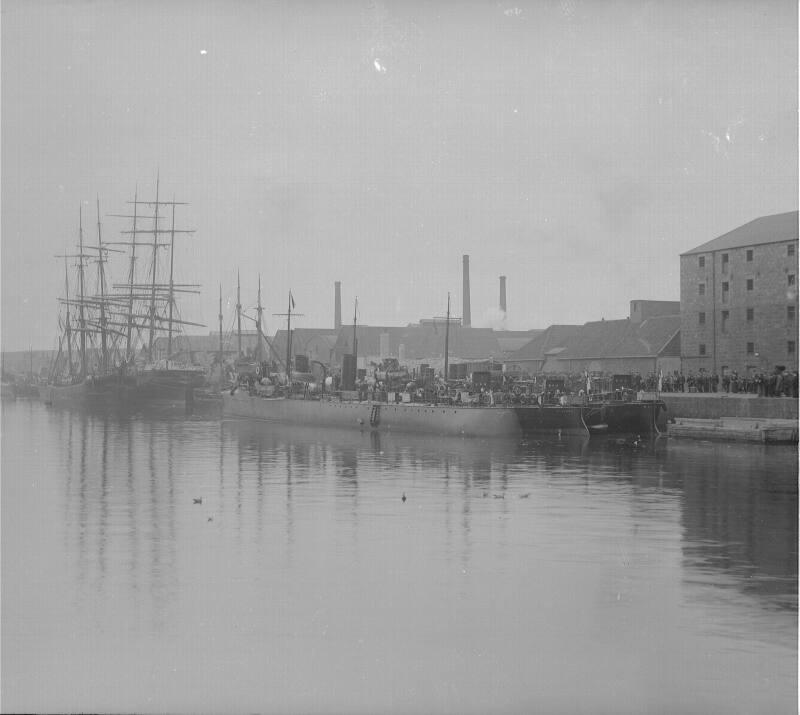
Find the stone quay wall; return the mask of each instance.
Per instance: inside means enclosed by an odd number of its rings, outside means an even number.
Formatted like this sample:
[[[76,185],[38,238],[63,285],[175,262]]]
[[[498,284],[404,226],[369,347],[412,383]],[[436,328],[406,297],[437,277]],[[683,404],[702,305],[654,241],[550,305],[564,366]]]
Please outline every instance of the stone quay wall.
[[[755,395],[743,394],[711,393],[660,393],[659,397],[663,400],[667,407],[666,419],[677,418],[717,419],[724,417],[783,419],[798,420],[798,398],[760,397]]]

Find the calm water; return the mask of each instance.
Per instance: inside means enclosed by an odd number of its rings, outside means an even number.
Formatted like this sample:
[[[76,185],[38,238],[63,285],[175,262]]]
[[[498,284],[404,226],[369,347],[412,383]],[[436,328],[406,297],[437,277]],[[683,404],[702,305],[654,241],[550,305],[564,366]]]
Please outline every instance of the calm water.
[[[508,443],[426,439],[269,428],[180,415],[106,415],[54,410],[22,401],[2,405],[2,707],[4,711],[455,713],[776,713],[797,711],[797,600],[798,490],[796,449],[659,441],[641,450],[583,441]]]

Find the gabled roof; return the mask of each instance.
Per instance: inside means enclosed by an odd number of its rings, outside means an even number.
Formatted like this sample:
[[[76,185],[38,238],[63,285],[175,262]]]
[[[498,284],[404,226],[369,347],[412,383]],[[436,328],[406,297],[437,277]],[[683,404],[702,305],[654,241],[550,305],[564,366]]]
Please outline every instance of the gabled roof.
[[[509,360],[544,360],[547,351],[564,346],[568,338],[575,334],[582,327],[577,325],[552,325],[542,331],[526,344],[509,357]]]
[[[637,338],[647,351],[646,355],[653,355],[660,354],[680,330],[680,314],[648,318],[637,326]],[[635,353],[629,353],[624,356],[635,356]]]
[[[792,211],[758,218],[682,254],[687,255],[786,241],[798,240],[798,211]]]
[[[500,348],[504,354],[509,354],[515,352],[528,343],[529,343],[534,335],[527,335],[524,337],[499,337],[497,338]]]
[[[680,315],[652,317],[640,323],[627,320],[596,321],[586,324],[567,344],[566,350],[560,355],[558,359],[579,359],[635,357],[656,357],[680,330]]]
[[[560,355],[558,359],[578,359],[586,357],[594,358],[607,356],[619,343],[635,332],[635,325],[628,318],[619,320],[595,321],[585,323],[566,343],[566,350]]]
[[[596,359],[618,357],[653,357],[659,355],[680,331],[680,315],[652,317],[640,323],[626,319],[588,322],[582,326],[551,326],[512,356],[509,360],[543,360],[548,357],[565,360]]]

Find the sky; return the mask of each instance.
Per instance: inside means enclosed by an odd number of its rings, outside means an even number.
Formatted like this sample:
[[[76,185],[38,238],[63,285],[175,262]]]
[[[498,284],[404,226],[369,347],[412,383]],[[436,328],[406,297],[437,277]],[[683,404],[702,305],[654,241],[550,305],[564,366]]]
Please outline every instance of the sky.
[[[158,175],[161,196],[182,202],[176,224],[196,231],[177,240],[176,280],[203,286],[182,303],[182,317],[216,331],[220,285],[226,331],[233,323],[238,270],[244,307],[253,307],[260,273],[267,332],[281,328],[290,289],[296,302],[298,328],[333,326],[334,281],[341,280],[344,320],[350,322],[356,297],[360,324],[402,325],[445,313],[449,291],[455,316],[462,314],[462,254],[470,255],[472,325],[519,330],[627,316],[632,299],[679,300],[679,254],[757,217],[798,209],[798,20],[795,0],[652,1],[558,0],[491,2],[346,2],[3,0],[0,20],[2,349],[54,348],[65,267],[54,255],[75,250],[81,209],[86,240],[96,241],[98,199],[103,240],[121,240],[130,199],[153,197]],[[508,312],[503,320],[499,310],[499,275],[507,276]],[[112,281],[125,281],[125,268],[117,255],[111,263]]]

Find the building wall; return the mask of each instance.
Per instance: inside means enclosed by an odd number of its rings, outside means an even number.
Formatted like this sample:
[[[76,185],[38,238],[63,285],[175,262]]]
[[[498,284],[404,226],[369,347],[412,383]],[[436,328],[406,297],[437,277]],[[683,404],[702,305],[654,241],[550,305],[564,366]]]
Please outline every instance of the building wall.
[[[505,363],[506,372],[523,374],[531,376],[538,374],[541,370],[542,363],[543,361],[539,359],[516,359]]]
[[[685,373],[703,370],[720,374],[724,372],[770,371],[778,364],[795,369],[798,365],[797,349],[798,271],[797,255],[798,240],[681,256],[681,336],[682,368]],[[700,295],[700,284],[705,285],[705,295]],[[793,320],[786,309],[792,307],[794,312]],[[748,308],[752,309],[752,319],[748,321]],[[794,342],[794,352],[790,351],[789,341]],[[794,246],[794,256],[789,253],[789,246]],[[748,261],[748,251],[752,251],[752,260]],[[752,289],[748,290],[748,280],[752,280]],[[705,323],[701,322],[700,313],[704,313]],[[725,282],[729,290],[723,290]],[[790,284],[790,275],[795,283]]]
[[[640,323],[649,318],[672,315],[677,315],[680,310],[680,301],[675,301],[632,300],[630,303],[630,318],[632,322]]]

